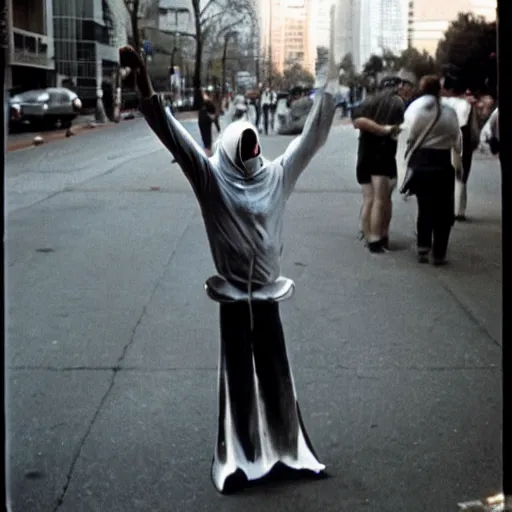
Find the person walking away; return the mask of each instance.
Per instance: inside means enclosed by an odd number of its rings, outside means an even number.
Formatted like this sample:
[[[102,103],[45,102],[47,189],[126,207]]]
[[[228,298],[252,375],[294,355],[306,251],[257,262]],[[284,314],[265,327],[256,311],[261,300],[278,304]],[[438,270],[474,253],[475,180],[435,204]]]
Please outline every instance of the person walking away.
[[[255,111],[255,120],[254,122],[255,126],[259,133],[261,133],[260,125],[261,115],[261,99],[259,94],[254,98],[253,102]]]
[[[430,75],[422,78],[420,82],[420,97],[405,111],[405,122],[409,127],[409,141],[410,155],[408,165],[412,172],[411,177],[402,188],[401,192],[416,196],[418,205],[417,224],[417,254],[419,263],[428,263],[431,250],[434,265],[441,265],[445,263],[450,234],[454,221],[454,195],[456,174],[462,175],[463,167],[461,155],[463,148],[462,136],[456,111],[441,101],[441,84],[438,76]]]
[[[278,100],[276,91],[272,90],[270,92],[270,126],[273,132],[274,130],[275,132],[275,121],[277,106],[277,102]]]
[[[404,109],[404,103],[397,93],[396,80],[385,79],[381,84],[381,90],[377,93],[367,97],[363,103],[352,111],[353,126],[360,131],[356,172],[357,181],[361,185],[363,194],[363,203],[361,211],[361,220],[363,236],[371,253],[383,253],[389,246],[389,231],[391,203],[390,191],[392,182],[397,176],[397,167],[396,160],[397,142],[396,137],[399,132],[399,125],[403,123]]]
[[[462,132],[463,150],[462,154],[463,164],[463,174],[456,179],[455,188],[455,221],[466,221],[467,195],[467,184],[471,168],[474,151],[477,149],[480,139],[480,131],[478,127],[478,121],[475,109],[467,98],[466,89],[460,85],[457,80],[449,76],[444,79],[442,95],[443,95],[442,101],[455,110],[459,121],[459,125]]]
[[[270,88],[266,87],[261,96],[261,105],[263,117],[263,126],[265,135],[268,135],[269,121],[269,114],[271,102],[271,97]]]
[[[204,149],[207,156],[211,156],[212,152],[212,125],[214,123],[219,134],[221,130],[218,119],[216,107],[211,97],[203,90],[203,99],[201,107],[199,111],[198,120],[199,128]]]
[[[493,155],[498,156],[500,148],[499,125],[499,113],[497,107],[492,113],[482,129],[481,136],[482,142],[488,145],[490,150]]]

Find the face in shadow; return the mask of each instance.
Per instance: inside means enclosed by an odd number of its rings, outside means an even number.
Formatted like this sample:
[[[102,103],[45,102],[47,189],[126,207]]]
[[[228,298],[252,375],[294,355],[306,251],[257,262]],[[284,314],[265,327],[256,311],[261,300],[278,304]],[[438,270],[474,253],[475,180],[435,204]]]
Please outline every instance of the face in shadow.
[[[240,139],[239,146],[239,157],[242,164],[247,161],[258,156],[260,151],[257,136],[255,132],[250,129],[244,130]]]

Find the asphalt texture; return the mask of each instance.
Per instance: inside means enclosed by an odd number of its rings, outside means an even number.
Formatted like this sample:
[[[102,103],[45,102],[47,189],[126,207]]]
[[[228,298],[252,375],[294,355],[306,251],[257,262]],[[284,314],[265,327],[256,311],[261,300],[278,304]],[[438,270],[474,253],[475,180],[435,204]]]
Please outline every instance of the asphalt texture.
[[[396,196],[390,253],[372,256],[357,239],[360,196],[354,173],[356,135],[351,127],[335,123],[328,142],[301,177],[286,210],[284,274],[296,281],[296,295],[281,308],[288,349],[305,424],[321,461],[328,465],[328,479],[267,482],[233,496],[220,496],[209,481],[217,418],[218,307],[205,296],[202,284],[214,271],[200,212],[187,180],[141,118],[118,126],[6,155],[6,185],[8,204],[7,258],[8,312],[7,364],[8,486],[13,512],[252,511],[446,512],[458,509],[456,504],[501,492],[501,288],[500,171],[495,158],[477,155],[469,182],[468,215],[472,221],[454,226],[447,267],[416,264],[414,249],[414,199],[406,202]],[[286,136],[262,136],[262,148],[269,157],[277,156],[292,139]],[[198,138],[196,122],[183,124]]]

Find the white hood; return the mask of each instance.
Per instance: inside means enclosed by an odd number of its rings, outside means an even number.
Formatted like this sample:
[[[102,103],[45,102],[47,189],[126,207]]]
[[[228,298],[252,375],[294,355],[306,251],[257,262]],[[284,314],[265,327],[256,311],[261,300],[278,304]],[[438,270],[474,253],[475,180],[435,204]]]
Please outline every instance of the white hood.
[[[253,124],[245,120],[239,120],[233,122],[225,128],[219,139],[217,149],[219,158],[226,164],[221,168],[228,168],[233,170],[244,177],[252,177],[261,167],[262,163],[260,142],[258,133]],[[257,154],[244,161],[242,159],[242,148],[241,143],[242,135],[248,130],[253,134],[258,146]]]

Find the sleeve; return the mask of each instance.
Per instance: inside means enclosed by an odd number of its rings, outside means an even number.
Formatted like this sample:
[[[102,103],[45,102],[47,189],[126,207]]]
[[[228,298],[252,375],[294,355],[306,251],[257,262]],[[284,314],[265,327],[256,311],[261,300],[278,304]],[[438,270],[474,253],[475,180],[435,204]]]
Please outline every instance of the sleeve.
[[[395,95],[391,115],[389,121],[389,125],[400,125],[404,122],[405,110],[405,106],[403,100],[399,97]]]
[[[408,138],[407,143],[409,146],[413,144],[420,134],[422,129],[421,122],[419,122],[423,120],[423,116],[420,116],[419,113],[418,104],[411,104],[405,112],[403,116],[404,119],[403,123],[408,133]]]
[[[351,111],[351,118],[353,121],[357,119],[362,117],[366,117],[368,115],[367,113],[371,102],[371,98],[368,97],[361,103],[357,106],[352,108]]]
[[[211,177],[210,164],[208,159],[204,152],[185,129],[173,116],[169,108],[164,106],[158,95],[154,94],[151,98],[141,100],[141,110],[148,124],[164,145],[172,154],[197,193],[208,188]]]
[[[285,152],[274,161],[283,166],[284,185],[286,197],[290,195],[300,175],[308,165],[317,151],[325,144],[331,127],[335,111],[335,104],[334,99],[335,85],[333,81],[317,91],[310,111],[303,129],[302,134],[291,142]]]
[[[490,121],[491,136],[499,140],[499,115],[498,108],[496,108],[494,112],[491,114]]]

